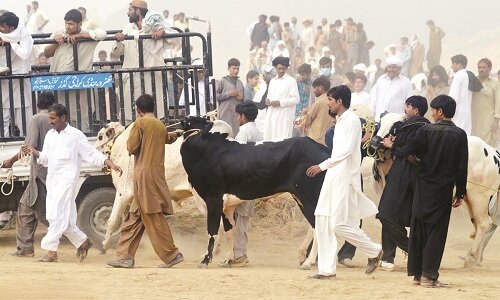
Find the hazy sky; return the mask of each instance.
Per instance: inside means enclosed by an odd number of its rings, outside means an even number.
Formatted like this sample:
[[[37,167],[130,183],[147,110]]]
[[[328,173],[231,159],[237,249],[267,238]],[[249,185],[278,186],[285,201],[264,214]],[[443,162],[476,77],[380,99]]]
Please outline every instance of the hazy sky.
[[[148,0],[150,10],[161,11],[167,8],[172,14],[182,11],[187,14],[199,16],[209,19],[212,24],[215,75],[220,76],[225,73],[226,61],[232,57],[237,57],[246,65],[249,40],[245,32],[248,25],[255,20],[259,14],[280,15],[281,22],[288,21],[293,16],[298,17],[299,23],[306,17],[314,18],[316,24],[323,18],[327,18],[329,22],[353,16],[355,21],[364,23],[369,40],[373,40],[377,46],[371,51],[371,60],[383,56],[382,48],[391,43],[399,44],[399,38],[403,36],[411,37],[414,33],[419,34],[421,40],[426,47],[428,43],[428,29],[425,24],[428,19],[433,19],[446,33],[443,46],[442,64],[449,69],[449,57],[460,52],[469,57],[470,69],[475,71],[475,65],[478,59],[489,56],[493,61],[495,70],[500,68],[500,56],[499,21],[500,1],[492,0],[473,1],[469,0],[440,0],[428,1],[406,0],[359,0],[355,1],[315,0],[299,1],[293,0],[191,0],[178,1]],[[62,26],[64,13],[69,9],[83,6],[87,8],[89,18],[97,20],[105,30],[120,29],[127,23],[126,11],[129,1],[66,0],[62,1],[46,0],[39,0],[40,6],[51,20],[45,29],[50,32]],[[0,8],[11,10],[24,19],[26,1],[12,0],[1,0]],[[206,26],[202,23],[192,22],[192,31],[206,32]]]

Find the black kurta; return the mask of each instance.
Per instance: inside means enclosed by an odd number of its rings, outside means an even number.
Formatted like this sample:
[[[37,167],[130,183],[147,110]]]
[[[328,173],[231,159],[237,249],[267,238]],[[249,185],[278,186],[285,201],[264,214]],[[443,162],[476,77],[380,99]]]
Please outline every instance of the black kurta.
[[[408,275],[419,278],[423,276],[432,280],[437,280],[439,276],[439,268],[444,251],[452,206],[453,192],[453,187],[456,186],[456,196],[463,197],[466,192],[468,157],[468,145],[466,133],[449,121],[441,121],[425,126],[417,131],[416,138],[410,145],[409,152],[418,156],[421,160],[418,170],[416,190],[413,206],[413,212],[409,242]]]
[[[403,122],[397,122],[391,129],[391,135],[395,136],[393,148],[393,163],[387,176],[386,184],[379,205],[379,212],[377,217],[381,218],[394,220],[403,225],[410,227],[412,203],[417,173],[417,168],[407,161],[408,150],[408,146],[419,128],[430,123],[426,118],[420,116],[416,116],[408,119]]]
[[[413,207],[413,216],[425,222],[435,224],[448,217],[451,212],[453,196],[453,189],[456,185],[456,195],[461,196],[465,195],[466,191],[467,172],[468,164],[468,147],[467,136],[465,132],[450,121],[439,121],[439,122],[422,127],[417,133],[415,138],[408,151],[421,159],[418,170],[417,184]]]

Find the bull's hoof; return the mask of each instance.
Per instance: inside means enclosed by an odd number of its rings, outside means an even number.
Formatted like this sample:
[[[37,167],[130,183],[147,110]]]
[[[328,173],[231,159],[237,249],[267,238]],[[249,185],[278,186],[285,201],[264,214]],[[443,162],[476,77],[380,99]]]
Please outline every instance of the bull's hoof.
[[[198,268],[203,269],[207,269],[208,267],[208,263],[203,263],[203,262],[199,264],[198,263]]]
[[[219,263],[218,266],[224,268],[232,268],[233,261],[231,260],[226,260],[226,261]]]
[[[305,270],[310,270],[311,266],[307,264],[301,264],[300,269]]]

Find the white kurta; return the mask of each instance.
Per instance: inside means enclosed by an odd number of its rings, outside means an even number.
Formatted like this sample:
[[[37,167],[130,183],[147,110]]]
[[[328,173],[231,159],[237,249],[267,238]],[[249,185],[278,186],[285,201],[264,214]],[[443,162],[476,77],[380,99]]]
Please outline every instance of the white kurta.
[[[164,29],[167,34],[171,31],[161,14],[149,11],[148,12],[142,22],[142,27],[140,31],[136,23],[130,23],[125,26],[122,32],[126,35],[138,36],[152,33],[160,29]],[[163,56],[167,46],[167,40],[156,40],[143,40],[143,50],[144,67],[165,66]],[[131,103],[141,95],[142,95],[140,73],[134,73],[133,77],[134,95],[131,95],[130,87],[131,81],[129,73],[123,74],[123,88],[124,97],[123,101],[126,124],[132,123],[132,107]],[[112,49],[113,54],[119,56],[123,55],[124,57],[122,68],[139,68],[139,49],[137,40],[126,40],[124,41],[115,43]],[[155,72],[155,80],[156,114],[159,119],[165,116],[164,106],[168,101],[166,93],[164,94],[163,80],[160,72]],[[150,71],[144,74],[144,83],[145,93],[152,94],[152,81]]]
[[[204,81],[199,81],[198,84],[198,94],[200,109],[200,114],[198,115],[202,116],[206,115],[207,111],[206,110],[206,105],[205,88]],[[192,98],[192,94],[194,90],[194,86],[192,84],[191,79],[189,79],[188,82],[189,93],[188,94],[189,103],[194,103],[194,100]],[[189,111],[189,115],[192,116],[197,116],[197,114],[196,105],[192,104],[190,104]],[[184,106],[185,104],[185,98],[184,89],[181,93],[179,100],[179,106]],[[212,91],[213,87],[209,82],[209,90]]]
[[[371,97],[370,104],[371,108],[374,113],[374,117],[376,121],[380,121],[380,115],[385,112],[402,114],[404,112],[406,99],[410,97],[412,93],[412,88],[410,80],[406,77],[400,74],[391,80],[387,74],[383,74],[377,81],[371,92]]]
[[[335,225],[350,225],[354,227],[359,227],[359,220],[373,215],[378,212],[377,208],[374,203],[363,194],[361,190],[361,178],[360,174],[361,158],[361,124],[356,114],[349,110],[337,118],[333,140],[333,150],[330,158],[326,160],[319,165],[322,170],[327,170],[325,178],[318,201],[315,212],[315,216],[327,216],[331,217]]]
[[[267,109],[259,109],[257,117],[255,121],[256,126],[260,132],[263,137],[264,134],[265,124]],[[260,103],[267,89],[267,84],[263,81],[259,83],[259,88],[255,94],[253,99],[253,103],[254,102]]]
[[[456,111],[454,116],[452,120],[455,124],[457,126],[461,128],[469,135],[471,134],[472,126],[471,112],[472,96],[472,92],[468,89],[469,83],[469,79],[467,71],[463,69],[455,73],[452,82],[450,86],[449,96],[453,98],[456,102]]]
[[[6,34],[0,33],[0,39],[11,44],[11,58],[12,74],[28,74],[31,70],[31,55],[34,43],[30,33],[21,23],[13,32]],[[8,80],[1,80],[2,97],[4,136],[8,136],[9,131],[10,113],[10,108],[9,85]],[[14,114],[15,122],[21,130],[21,135],[24,135],[22,124],[21,99],[20,86],[22,80],[12,80],[13,92]],[[23,84],[24,104],[25,110],[26,130],[31,122],[32,113],[31,104],[32,100],[31,95],[31,85],[29,79],[23,79]],[[0,47],[0,65],[6,63],[6,54],[5,47]]]
[[[364,105],[369,106],[371,97],[370,94],[364,91],[360,92],[355,92],[351,94],[351,107],[357,105]]]
[[[295,107],[298,102],[299,104],[299,96],[297,83],[295,79],[287,74],[286,74],[280,78],[276,77],[270,80],[267,98],[271,101],[280,101],[280,106],[278,107],[269,106],[267,110],[264,131],[264,140],[279,140],[292,137],[293,127],[293,122],[295,118]]]
[[[262,134],[261,133],[258,129],[255,122],[249,122],[240,126],[240,130],[235,138],[235,140],[242,142],[258,142],[263,140]]]
[[[68,238],[73,245],[77,248],[85,241],[86,235],[80,231],[76,224],[77,216],[77,212],[75,200],[77,183],[80,173],[80,167],[83,160],[98,166],[103,166],[107,157],[90,144],[84,134],[77,129],[67,125],[66,128],[59,133],[53,129],[48,132],[45,138],[43,148],[38,159],[38,163],[47,167],[47,173],[46,186],[47,190],[46,203],[46,218],[49,223],[48,231],[41,243],[41,247],[46,250],[53,251],[57,251],[59,240],[63,234]]]
[[[319,165],[322,170],[327,170],[315,212],[316,225],[315,234],[318,246],[318,273],[322,275],[331,275],[336,274],[336,261],[337,243],[336,234],[358,248],[370,258],[376,257],[381,249],[380,245],[372,242],[359,226],[359,220],[375,214],[379,211],[374,203],[361,192],[361,178],[360,174],[361,154],[360,150],[362,133],[359,119],[350,109],[337,118],[333,143],[333,149],[331,157]]]

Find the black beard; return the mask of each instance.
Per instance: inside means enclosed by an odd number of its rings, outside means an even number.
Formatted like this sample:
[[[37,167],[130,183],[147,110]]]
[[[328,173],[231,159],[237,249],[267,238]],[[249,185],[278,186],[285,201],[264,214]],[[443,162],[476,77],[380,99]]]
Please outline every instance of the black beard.
[[[129,17],[129,23],[135,23],[139,21],[139,16],[137,15],[133,15]]]
[[[331,117],[336,118],[337,114],[338,113],[331,111],[329,108],[329,114]]]

